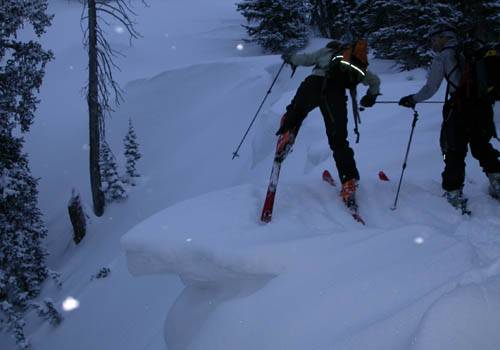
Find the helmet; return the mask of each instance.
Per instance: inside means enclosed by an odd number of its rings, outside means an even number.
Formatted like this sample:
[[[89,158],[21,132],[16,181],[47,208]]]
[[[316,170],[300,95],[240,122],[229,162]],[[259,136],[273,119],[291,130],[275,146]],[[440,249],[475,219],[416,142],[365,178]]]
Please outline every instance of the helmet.
[[[432,36],[439,35],[445,37],[454,38],[456,37],[455,30],[452,26],[446,23],[436,23],[431,26],[428,32],[428,37],[431,38]]]

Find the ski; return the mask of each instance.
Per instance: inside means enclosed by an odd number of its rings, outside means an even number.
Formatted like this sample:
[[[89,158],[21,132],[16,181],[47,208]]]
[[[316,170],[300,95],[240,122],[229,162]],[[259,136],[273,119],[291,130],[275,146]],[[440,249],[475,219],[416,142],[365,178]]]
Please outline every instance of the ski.
[[[356,221],[364,225],[366,225],[364,221],[360,216],[358,212],[358,208],[356,204],[355,204],[350,207],[347,208],[350,212],[355,221]],[[325,182],[326,182],[332,186],[336,186],[336,184],[333,178],[329,172],[328,170],[324,170],[322,177]]]
[[[278,139],[270,178],[267,192],[261,216],[261,221],[265,223],[269,223],[272,219],[273,209],[277,186],[278,183],[281,165],[284,160],[291,151],[293,144],[295,140],[295,134],[291,131],[287,131],[287,132],[279,136]],[[282,119],[281,123],[283,123],[285,116]]]
[[[379,179],[382,181],[390,181],[390,180],[386,174],[382,171],[380,171],[378,175],[379,175]]]

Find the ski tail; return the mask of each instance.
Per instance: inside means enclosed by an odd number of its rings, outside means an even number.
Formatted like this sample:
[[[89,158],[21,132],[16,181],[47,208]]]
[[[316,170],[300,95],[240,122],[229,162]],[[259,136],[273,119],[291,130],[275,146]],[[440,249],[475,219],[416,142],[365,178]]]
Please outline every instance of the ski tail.
[[[274,204],[281,166],[282,163],[291,151],[298,130],[294,129],[295,130],[290,130],[279,136],[277,142],[274,160],[266,196],[261,216],[261,221],[268,224],[272,218]],[[281,126],[283,124],[286,114],[281,118]]]

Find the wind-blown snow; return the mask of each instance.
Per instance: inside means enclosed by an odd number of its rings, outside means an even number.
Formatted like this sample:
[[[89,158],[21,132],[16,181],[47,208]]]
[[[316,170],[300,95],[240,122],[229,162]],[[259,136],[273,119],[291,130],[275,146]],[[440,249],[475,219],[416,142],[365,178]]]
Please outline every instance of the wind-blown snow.
[[[122,140],[132,118],[142,155],[137,170],[143,175],[137,187],[130,189],[128,202],[107,207],[103,218],[90,217],[89,233],[78,247],[73,246],[66,204],[74,186],[87,207],[91,207],[88,179],[88,123],[85,101],[80,91],[86,80],[85,59],[78,22],[82,5],[58,0],[50,4],[57,17],[43,42],[56,53],[56,60],[49,65],[41,94],[42,103],[26,145],[34,175],[40,178],[40,205],[49,228],[50,267],[62,272],[63,288],[59,290],[48,283],[41,297],[51,296],[60,306],[70,296],[79,302],[79,308],[65,314],[65,321],[56,328],[35,321],[27,330],[36,350],[90,349],[151,350],[209,349],[426,350],[500,349],[500,204],[487,195],[488,182],[475,160],[468,156],[465,189],[473,215],[465,218],[444,201],[440,184],[443,165],[438,143],[441,118],[439,104],[417,104],[418,118],[396,210],[392,210],[414,112],[393,104],[378,104],[361,112],[360,143],[356,145],[350,119],[349,132],[361,178],[358,194],[360,212],[367,226],[355,222],[345,209],[336,189],[320,180],[325,168],[337,178],[320,111],[314,110],[304,122],[293,150],[283,165],[272,222],[264,226],[259,220],[271,167],[279,121],[300,83],[311,71],[300,67],[291,80],[289,67],[284,68],[234,161],[231,157],[282,64],[279,55],[264,55],[257,46],[242,42],[244,18],[235,11],[234,0],[149,1],[150,8],[136,3],[138,30],[145,36],[128,47],[126,35],[112,26],[108,33],[112,43],[127,54],[117,62],[123,70],[115,75],[125,89],[125,101],[106,123],[106,137],[123,170]],[[396,100],[419,89],[425,83],[425,70],[401,72],[389,61],[371,60],[370,68],[382,77],[382,100]],[[2,333],[0,344],[1,349],[14,349],[13,342]],[[104,266],[112,273],[105,279],[91,279]],[[313,39],[307,51],[325,45],[325,39]],[[382,169],[392,181],[382,182],[377,178]],[[444,85],[432,100],[443,99]],[[358,87],[358,96],[364,95],[365,87]],[[500,110],[495,110],[497,127]]]

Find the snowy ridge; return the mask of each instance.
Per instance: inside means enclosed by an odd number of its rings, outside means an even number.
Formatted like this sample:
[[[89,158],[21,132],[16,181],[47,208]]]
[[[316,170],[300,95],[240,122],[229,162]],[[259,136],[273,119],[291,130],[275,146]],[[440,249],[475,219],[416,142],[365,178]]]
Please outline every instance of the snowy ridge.
[[[335,343],[335,349],[363,349],[382,340],[384,349],[426,349],[428,339],[438,337],[428,326],[447,302],[448,296],[456,294],[466,303],[477,302],[462,290],[472,284],[490,290],[489,279],[499,274],[495,263],[500,251],[491,242],[499,242],[496,201],[488,197],[484,182],[468,181],[467,185],[473,217],[463,217],[445,202],[438,182],[425,166],[408,168],[396,212],[391,211],[401,165],[399,161],[409,133],[410,111],[379,106],[363,113],[362,143],[354,145],[362,178],[358,192],[362,215],[367,223],[366,228],[353,221],[341,202],[335,189],[322,182],[320,176],[323,169],[333,167],[319,112],[315,110],[304,123],[293,153],[284,163],[282,180],[279,186],[273,223],[264,226],[258,221],[275,140],[273,132],[285,107],[293,96],[292,82],[285,75],[279,79],[250,136],[251,152],[245,146],[238,161],[230,164],[227,155],[207,154],[212,163],[204,169],[200,181],[212,183],[210,173],[217,167],[231,170],[250,162],[253,174],[262,174],[257,183],[224,188],[173,205],[139,224],[122,238],[122,248],[126,253],[128,270],[135,275],[170,273],[179,275],[186,287],[168,314],[165,326],[165,339],[169,349],[328,349]],[[202,81],[212,82],[217,72],[232,75],[211,99],[240,99],[251,83],[266,87],[279,67],[273,58],[261,59],[258,66],[246,60],[207,63],[169,72],[147,81],[136,91],[147,91],[149,86],[161,82],[167,86],[177,74],[175,81],[185,81],[182,77],[197,74]],[[434,158],[434,140],[439,124],[435,119],[420,119],[415,137],[420,142],[413,146],[410,164],[430,164],[437,169],[441,167],[439,154]],[[237,144],[213,139],[211,119],[197,135],[202,144],[215,144],[222,149]],[[466,350],[468,342],[485,336],[482,329],[476,329],[463,343],[442,337],[442,343],[453,341],[454,348]],[[212,116],[230,123],[238,122],[224,111],[217,109]],[[370,151],[375,145],[395,160],[375,157]],[[380,182],[376,176],[382,165],[392,182]],[[376,133],[370,132],[386,118],[398,118]],[[419,110],[422,115],[440,112],[435,106],[425,106]],[[299,318],[302,325],[301,332],[291,332]],[[482,176],[473,166],[468,178]],[[199,172],[198,163],[194,162],[188,174]],[[486,345],[497,344],[497,338],[488,336]],[[245,79],[245,72],[253,66],[252,79]],[[254,333],[265,334],[262,340],[255,340]],[[378,114],[383,108],[396,114]],[[488,313],[492,323],[497,322],[497,316]],[[204,149],[195,155],[203,159]]]

